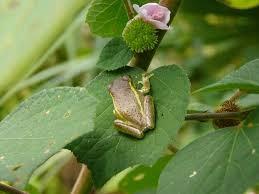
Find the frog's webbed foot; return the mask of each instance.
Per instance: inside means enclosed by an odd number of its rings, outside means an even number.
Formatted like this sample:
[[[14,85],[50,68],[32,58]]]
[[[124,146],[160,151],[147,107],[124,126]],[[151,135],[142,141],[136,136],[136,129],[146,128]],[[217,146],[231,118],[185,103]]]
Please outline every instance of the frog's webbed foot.
[[[149,80],[151,76],[152,78],[153,74],[151,74],[143,73],[142,76],[142,81],[137,82],[143,85],[143,86],[139,91],[144,94],[147,94],[150,90],[150,82]]]
[[[131,125],[130,124],[118,119],[117,118],[114,122],[114,124],[119,131],[126,134],[133,136],[140,139],[144,137],[144,133],[137,128],[135,126]]]

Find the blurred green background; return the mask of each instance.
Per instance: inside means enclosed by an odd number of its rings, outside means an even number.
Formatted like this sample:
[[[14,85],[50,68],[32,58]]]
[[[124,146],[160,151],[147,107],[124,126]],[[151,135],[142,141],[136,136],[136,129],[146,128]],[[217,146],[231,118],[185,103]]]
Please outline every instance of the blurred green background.
[[[110,40],[94,36],[85,22],[85,16],[90,0],[1,0],[0,5],[0,118],[1,120],[21,102],[33,94],[43,89],[59,86],[84,86],[101,71],[95,65],[102,48]],[[194,1],[184,0],[170,31],[166,35],[151,65],[150,70],[166,64],[176,64],[182,66],[188,74],[192,84],[192,91],[214,82],[243,64],[259,57],[259,7],[245,10],[234,9],[214,0],[198,0]],[[79,172],[80,168],[71,154],[66,152],[62,152],[50,160],[35,173],[30,182],[30,193],[61,194],[69,193]],[[213,129],[211,123],[186,122],[179,135],[177,146],[181,147],[203,134]],[[190,108],[199,106],[206,110],[213,110],[229,93],[207,93],[192,96],[192,104]]]

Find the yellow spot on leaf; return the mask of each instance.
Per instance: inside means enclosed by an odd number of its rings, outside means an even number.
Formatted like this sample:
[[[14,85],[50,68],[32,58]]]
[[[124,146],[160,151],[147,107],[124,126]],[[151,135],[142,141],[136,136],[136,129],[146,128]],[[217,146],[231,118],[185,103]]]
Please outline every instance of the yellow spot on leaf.
[[[193,171],[191,175],[188,177],[191,178],[197,175],[197,172],[195,171]]]
[[[70,111],[72,110],[68,110],[68,111],[64,113],[64,118],[66,118],[70,117],[72,112]]]
[[[139,174],[133,178],[135,182],[136,181],[139,181],[143,179],[144,179],[145,175],[142,173],[140,174]]]
[[[251,121],[250,123],[248,123],[247,127],[250,128],[254,127],[254,125]]]
[[[50,149],[48,149],[44,151],[44,154],[48,154],[50,151]]]

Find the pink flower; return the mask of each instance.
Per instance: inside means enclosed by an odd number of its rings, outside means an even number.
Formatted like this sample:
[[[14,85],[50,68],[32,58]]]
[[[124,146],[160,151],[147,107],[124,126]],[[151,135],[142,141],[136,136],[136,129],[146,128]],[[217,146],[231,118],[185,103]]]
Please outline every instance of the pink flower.
[[[148,3],[140,7],[138,5],[134,4],[133,7],[134,9],[138,14],[137,18],[138,17],[142,18],[145,21],[152,24],[156,29],[167,30],[169,29],[169,26],[167,25],[170,19],[170,15],[171,13],[169,9],[156,3]]]

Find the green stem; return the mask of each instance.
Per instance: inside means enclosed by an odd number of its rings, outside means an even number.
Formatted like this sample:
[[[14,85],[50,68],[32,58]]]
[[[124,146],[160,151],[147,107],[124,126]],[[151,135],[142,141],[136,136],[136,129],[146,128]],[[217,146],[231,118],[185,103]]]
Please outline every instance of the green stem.
[[[0,184],[0,191],[2,191],[6,192],[10,194],[26,194],[28,193],[19,190],[15,188],[5,184],[1,183]]]
[[[154,49],[143,53],[136,53],[131,63],[131,66],[136,66],[141,68],[146,71],[148,68],[155,54],[158,47],[167,31],[165,30],[159,30],[158,33],[158,43]],[[160,5],[161,5],[168,8],[171,12],[170,20],[169,24],[171,24],[171,23],[175,17],[181,2],[181,0],[160,0]]]
[[[132,4],[130,0],[123,0],[125,8],[126,9],[129,20],[133,19],[135,15],[135,13],[133,9]]]

